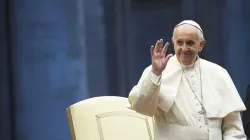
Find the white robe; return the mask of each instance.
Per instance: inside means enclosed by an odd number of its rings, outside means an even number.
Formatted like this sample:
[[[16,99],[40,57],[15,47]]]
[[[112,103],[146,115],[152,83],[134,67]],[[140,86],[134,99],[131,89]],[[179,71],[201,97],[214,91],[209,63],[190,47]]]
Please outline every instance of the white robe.
[[[131,108],[139,113],[150,116],[154,116],[155,134],[155,140],[210,140],[246,140],[239,112],[246,109],[227,71],[221,67],[215,64],[202,59],[200,59],[195,63],[194,68],[189,70],[185,69],[185,76],[180,65],[175,55],[169,61],[166,68],[163,72],[159,82],[157,81],[155,77],[151,72],[151,66],[145,69],[139,82],[131,91],[129,95],[129,101],[131,105]],[[208,123],[206,124],[204,115],[198,113],[201,109],[200,100],[201,102],[201,90],[200,83],[202,83],[202,89],[204,105],[206,109],[208,119]],[[201,82],[199,75],[199,63],[201,70]],[[195,95],[192,90],[196,93]]]

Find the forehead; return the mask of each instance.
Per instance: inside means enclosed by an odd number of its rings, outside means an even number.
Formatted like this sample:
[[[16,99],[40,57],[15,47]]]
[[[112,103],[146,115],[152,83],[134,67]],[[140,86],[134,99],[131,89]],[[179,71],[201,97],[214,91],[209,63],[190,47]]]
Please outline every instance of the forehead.
[[[191,25],[185,24],[186,25],[182,25],[176,28],[175,33],[175,37],[174,35],[175,39],[193,40],[197,40],[198,39],[197,28],[196,28]]]

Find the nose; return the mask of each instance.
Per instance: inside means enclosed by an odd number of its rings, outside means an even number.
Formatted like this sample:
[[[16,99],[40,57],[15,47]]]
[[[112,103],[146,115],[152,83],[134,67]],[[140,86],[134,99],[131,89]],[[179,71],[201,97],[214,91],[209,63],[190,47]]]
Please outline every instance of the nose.
[[[186,44],[182,46],[182,51],[185,52],[189,51],[189,49],[186,45]]]

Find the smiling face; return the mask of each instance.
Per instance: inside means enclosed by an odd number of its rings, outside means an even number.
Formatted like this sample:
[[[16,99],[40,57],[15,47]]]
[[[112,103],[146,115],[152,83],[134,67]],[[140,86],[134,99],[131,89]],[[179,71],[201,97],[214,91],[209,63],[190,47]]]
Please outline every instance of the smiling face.
[[[174,47],[175,53],[179,62],[185,65],[189,65],[193,63],[195,60],[197,56],[198,52],[201,52],[205,44],[205,40],[201,39],[200,38],[198,35],[199,30],[191,25],[185,24],[184,25],[178,26],[175,30],[172,40],[172,42],[174,45]]]

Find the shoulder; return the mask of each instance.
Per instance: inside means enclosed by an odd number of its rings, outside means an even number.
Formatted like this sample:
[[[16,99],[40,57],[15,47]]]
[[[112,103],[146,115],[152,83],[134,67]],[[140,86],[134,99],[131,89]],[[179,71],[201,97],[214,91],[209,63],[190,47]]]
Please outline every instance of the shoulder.
[[[215,63],[202,59],[201,63],[203,68],[204,68],[204,72],[205,72],[207,76],[211,76],[211,78],[213,78],[214,83],[220,84],[223,83],[233,85],[233,82],[231,76],[227,70],[221,66]]]
[[[205,69],[209,70],[210,72],[214,72],[219,74],[228,73],[226,69],[219,65],[210,61],[203,59],[201,59],[202,66],[206,68]]]
[[[142,73],[140,79],[141,77],[141,79],[146,77],[150,72],[152,68],[152,65],[148,65],[147,67],[146,65],[146,69],[145,67]]]
[[[152,65],[148,65],[144,70],[143,73],[151,71],[152,67]]]

